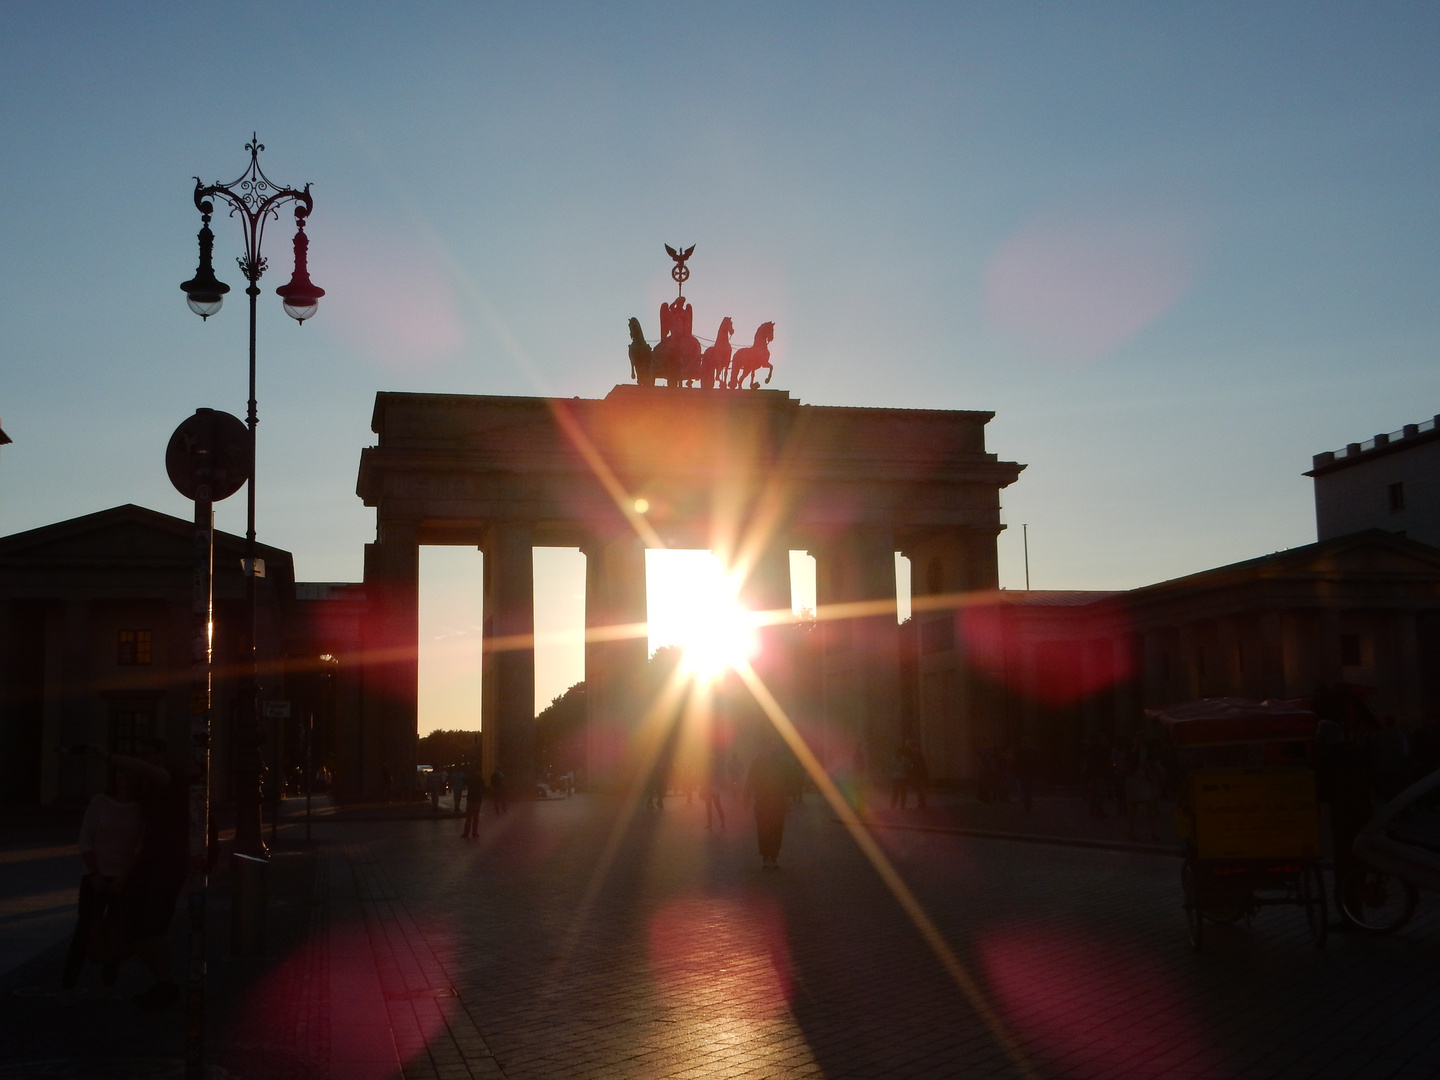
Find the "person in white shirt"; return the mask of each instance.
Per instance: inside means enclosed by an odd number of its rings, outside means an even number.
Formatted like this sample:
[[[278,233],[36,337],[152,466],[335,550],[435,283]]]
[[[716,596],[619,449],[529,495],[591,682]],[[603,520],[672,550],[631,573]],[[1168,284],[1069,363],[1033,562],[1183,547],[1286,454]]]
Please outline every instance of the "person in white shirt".
[[[118,977],[120,943],[115,932],[101,933],[102,924],[117,928],[120,923],[120,897],[135,863],[143,840],[143,826],[138,796],[138,779],[127,771],[113,771],[108,791],[93,797],[86,810],[80,830],[79,847],[86,869],[80,884],[76,927],[66,956],[62,976],[62,988],[74,989],[87,956],[98,954],[102,967],[102,983],[108,993]]]

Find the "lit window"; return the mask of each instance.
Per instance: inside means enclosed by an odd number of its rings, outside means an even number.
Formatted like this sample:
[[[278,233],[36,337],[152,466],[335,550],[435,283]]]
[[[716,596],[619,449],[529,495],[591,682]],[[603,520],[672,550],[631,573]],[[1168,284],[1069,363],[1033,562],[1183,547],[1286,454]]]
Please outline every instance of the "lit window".
[[[1405,506],[1403,482],[1396,482],[1389,485],[1388,489],[1389,509],[1392,513],[1403,511]]]
[[[147,665],[152,664],[152,631],[148,629],[121,629],[118,635],[117,664],[124,666]]]

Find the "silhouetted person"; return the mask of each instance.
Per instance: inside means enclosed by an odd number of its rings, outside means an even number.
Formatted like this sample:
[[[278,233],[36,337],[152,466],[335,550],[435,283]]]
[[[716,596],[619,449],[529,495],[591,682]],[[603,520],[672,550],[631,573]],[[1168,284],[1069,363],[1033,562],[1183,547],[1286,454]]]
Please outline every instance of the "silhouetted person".
[[[1128,778],[1135,765],[1131,746],[1124,740],[1117,736],[1112,742],[1109,754],[1113,793],[1118,815],[1123,816],[1127,814],[1126,786]]]
[[[646,808],[663,811],[664,807],[664,801],[668,785],[668,778],[665,770],[658,763],[651,775],[647,791]]]
[[[478,766],[466,772],[466,815],[461,838],[479,837],[479,818],[485,791],[485,783]]]
[[[929,779],[928,766],[918,742],[914,738],[906,740],[904,748],[905,774],[906,790],[916,796],[918,808],[923,811],[927,809],[927,794]],[[904,807],[904,800],[902,796],[902,810]]]
[[[726,763],[722,752],[716,751],[711,755],[703,781],[702,796],[705,804],[707,829],[712,828],[712,814],[718,816],[721,829],[725,828],[725,816],[722,799],[722,791],[726,781]]]
[[[1110,787],[1110,756],[1105,742],[1097,737],[1092,737],[1085,746],[1084,767],[1090,815],[1096,817],[1106,817],[1105,803],[1107,792]]]
[[[907,803],[909,767],[907,748],[902,744],[896,746],[891,756],[891,786],[890,809],[905,809]]]
[[[1353,842],[1373,814],[1373,798],[1369,785],[1370,759],[1369,746],[1363,742],[1345,739],[1343,729],[1334,719],[1321,720],[1316,733],[1316,778],[1319,798],[1328,803],[1334,864],[1335,900],[1339,905],[1347,887],[1347,878],[1364,864],[1353,854]],[[1343,920],[1343,907],[1341,928],[1349,929],[1349,922]]]
[[[1137,832],[1137,821],[1142,813],[1149,817],[1151,839],[1160,841],[1158,806],[1163,780],[1163,772],[1158,763],[1150,754],[1141,739],[1137,737],[1134,742],[1134,764],[1126,778],[1126,803],[1129,822],[1129,838],[1133,841],[1140,839]]]
[[[508,794],[506,777],[502,771],[497,768],[492,773],[489,784],[493,807],[497,815],[508,813]]]
[[[168,934],[175,907],[189,872],[189,790],[182,773],[168,765],[164,741],[157,739],[140,740],[138,757],[110,754],[103,750],[98,753],[118,770],[133,773],[141,782],[139,800],[143,831],[140,852],[123,894],[126,933],[137,956],[155,978],[155,983],[133,1000],[146,1011],[170,1008],[181,996],[172,972]]]
[[[76,925],[64,963],[61,987],[70,991],[76,984],[87,957],[95,958],[102,964],[102,983],[107,995],[117,980],[120,959],[108,951],[113,944],[100,928],[121,925],[123,893],[136,862],[144,831],[138,799],[139,778],[133,773],[116,770],[106,793],[94,795],[84,814],[79,837],[79,848],[86,870],[80,884]]]
[[[763,868],[777,868],[779,854],[783,838],[784,820],[795,785],[788,757],[778,740],[768,739],[750,767],[745,787],[745,798],[753,804],[756,822],[758,848]]]
[[[468,777],[462,769],[456,768],[450,772],[450,786],[452,794],[452,811],[455,816],[459,816],[461,812],[461,805],[468,783]]]
[[[1038,752],[1032,741],[1027,738],[1016,748],[1014,756],[1014,774],[1025,811],[1029,813],[1032,809],[1034,787],[1039,771],[1039,757]]]

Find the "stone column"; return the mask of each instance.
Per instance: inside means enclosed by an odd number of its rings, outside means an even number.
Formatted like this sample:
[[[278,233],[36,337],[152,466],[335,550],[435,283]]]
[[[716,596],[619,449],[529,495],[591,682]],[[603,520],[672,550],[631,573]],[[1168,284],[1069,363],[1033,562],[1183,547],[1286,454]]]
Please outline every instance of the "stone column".
[[[926,607],[922,598],[932,596],[957,597],[961,594],[993,590],[999,585],[994,530],[963,528],[929,528],[908,532],[901,550],[912,562],[912,594],[923,601],[914,615],[922,647],[921,676],[945,688],[942,693],[921,694],[920,726],[922,744],[932,775],[951,779],[971,775],[977,747],[1002,743],[1012,734],[1005,729],[1006,709],[1012,725],[1023,723],[1016,704],[1024,699],[1022,675],[997,662],[992,670],[980,670],[964,639],[964,615],[958,600],[938,609]],[[996,611],[997,620],[1008,624],[1008,612]],[[944,643],[945,649],[925,654],[926,641],[932,650]]]
[[[387,770],[392,793],[408,791],[415,783],[418,677],[418,539],[414,523],[402,521],[380,523],[378,542],[365,546],[364,565],[367,614],[362,628],[364,661],[360,727],[360,775],[355,786],[363,797],[381,795]]]
[[[834,730],[834,745],[858,747],[864,754],[872,778],[884,775],[900,735],[899,652],[897,625],[893,609],[866,616],[825,622],[825,724]],[[827,606],[860,601],[893,601],[895,597],[894,541],[888,529],[855,529],[814,552],[817,560],[817,602],[823,611]]]
[[[758,553],[740,590],[739,601],[749,611],[773,613],[779,621],[757,628],[758,645],[751,666],[793,724],[802,724],[796,705],[798,649],[794,621],[789,615],[791,607],[791,589],[788,548],[782,543],[771,543]],[[772,725],[757,702],[738,680],[731,679],[735,691],[730,699],[730,720],[746,740],[753,733],[772,729]]]
[[[633,741],[632,736],[645,708],[640,692],[648,656],[648,638],[643,629],[648,617],[644,542],[633,534],[616,538],[596,537],[584,549],[586,557],[586,635],[585,664],[587,719],[587,746],[589,782],[603,786],[619,786],[627,780],[626,763]],[[634,636],[611,638],[610,634],[618,627],[635,627]]]
[[[1258,634],[1256,669],[1257,686],[1262,696],[1273,697],[1287,697],[1285,655],[1286,619],[1284,613],[1278,610],[1265,610],[1257,618]]]
[[[484,664],[482,678],[482,741],[485,772],[503,771],[512,797],[528,790],[534,776],[533,744],[534,688],[533,531],[529,525],[506,523],[489,528],[483,547],[485,591],[484,632]]]

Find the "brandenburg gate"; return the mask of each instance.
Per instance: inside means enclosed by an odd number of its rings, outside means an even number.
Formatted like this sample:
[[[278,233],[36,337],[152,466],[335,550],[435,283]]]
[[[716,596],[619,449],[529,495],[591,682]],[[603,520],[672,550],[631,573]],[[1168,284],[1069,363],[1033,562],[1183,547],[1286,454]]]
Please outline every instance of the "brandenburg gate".
[[[638,372],[639,385],[618,385],[603,399],[379,393],[371,422],[379,441],[362,453],[357,493],[377,514],[377,541],[366,546],[362,738],[368,748],[362,788],[377,791],[382,764],[397,778],[413,776],[416,728],[419,546],[460,544],[482,550],[485,582],[482,714],[484,769],[500,768],[516,783],[533,775],[533,546],[579,547],[587,557],[585,669],[591,779],[613,776],[621,746],[644,710],[633,689],[648,657],[645,633],[624,630],[646,622],[645,549],[654,546],[725,550],[753,561],[744,599],[753,609],[789,609],[789,550],[802,549],[814,555],[823,644],[823,721],[862,747],[872,767],[884,768],[900,736],[901,667],[895,611],[895,552],[911,558],[918,592],[951,594],[996,588],[999,493],[1024,467],[985,452],[985,429],[991,412],[813,406],[776,389],[726,388],[726,381],[671,369],[666,387]],[[979,723],[978,688],[961,680],[949,693],[947,725]],[[863,600],[854,618],[825,618],[826,612]],[[916,618],[951,618],[953,613],[931,611]],[[933,772],[945,774],[929,747]]]

